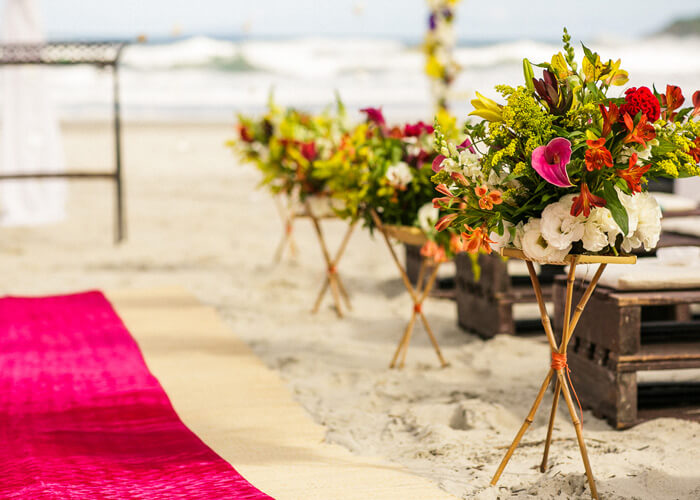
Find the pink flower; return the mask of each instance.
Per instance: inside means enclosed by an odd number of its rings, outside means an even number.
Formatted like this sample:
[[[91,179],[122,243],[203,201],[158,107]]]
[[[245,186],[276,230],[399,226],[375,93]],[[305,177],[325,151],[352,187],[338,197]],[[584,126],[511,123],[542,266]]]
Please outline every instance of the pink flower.
[[[375,108],[369,107],[359,110],[367,115],[367,120],[376,124],[383,127],[386,123],[381,108]]]
[[[566,167],[570,161],[572,152],[571,144],[569,140],[560,137],[551,140],[546,146],[541,146],[535,149],[532,154],[532,166],[539,175],[549,183],[559,187],[573,187],[567,172]]]
[[[422,121],[412,124],[409,123],[405,124],[403,134],[407,137],[418,137],[424,134],[431,134],[434,132],[434,128],[430,125],[427,124]]]

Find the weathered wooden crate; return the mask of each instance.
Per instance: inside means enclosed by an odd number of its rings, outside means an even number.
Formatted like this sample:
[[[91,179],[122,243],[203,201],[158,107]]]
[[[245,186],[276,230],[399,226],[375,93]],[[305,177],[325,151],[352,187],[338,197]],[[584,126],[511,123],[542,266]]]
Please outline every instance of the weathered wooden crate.
[[[406,271],[411,283],[415,286],[418,280],[419,273],[422,259],[420,252],[421,247],[417,245],[404,244],[405,250]],[[438,277],[434,286],[430,293],[430,297],[451,299],[454,300],[455,296],[455,277]],[[433,269],[433,265],[427,265],[425,272],[425,276],[429,276]]]
[[[592,296],[577,326],[570,344],[568,357],[572,380],[583,406],[592,410],[597,417],[606,419],[617,429],[630,427],[643,421],[664,416],[700,420],[700,384],[666,382],[644,383],[638,382],[637,372],[700,368],[700,321],[691,318],[690,304],[700,303],[700,290],[630,291],[616,290],[599,286]],[[554,282],[553,297],[555,306],[554,323],[555,331],[560,334],[565,300],[566,280],[558,277]],[[585,289],[582,285],[575,290],[573,303],[576,304]]]
[[[536,303],[536,298],[528,276],[509,276],[506,261],[498,255],[479,255],[480,277],[476,280],[470,256],[464,254],[456,256],[456,298],[458,314],[458,322],[461,327],[482,337],[489,338],[499,334],[514,334],[523,331],[542,328],[540,320],[516,322],[513,313],[513,305],[520,303]],[[561,266],[541,266],[540,276],[545,300],[551,300],[551,285],[554,273],[561,271]]]

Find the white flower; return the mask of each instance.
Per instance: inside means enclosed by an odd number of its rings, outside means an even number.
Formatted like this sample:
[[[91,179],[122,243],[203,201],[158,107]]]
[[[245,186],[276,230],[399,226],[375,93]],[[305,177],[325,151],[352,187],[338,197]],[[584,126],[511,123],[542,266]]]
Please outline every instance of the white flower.
[[[578,241],[583,237],[584,231],[584,219],[581,217],[573,217],[570,213],[574,195],[567,195],[556,202],[546,206],[542,213],[542,218],[541,227],[542,235],[549,245],[561,250],[565,249],[570,250],[573,243]]]
[[[586,221],[584,227],[584,233],[582,238],[582,242],[585,249],[592,252],[598,252],[609,245],[614,245],[618,234],[621,234],[621,230],[615,222],[609,209],[602,207],[594,207]]]
[[[427,203],[419,209],[417,217],[418,219],[418,226],[422,229],[424,233],[428,233],[432,232],[437,221],[439,217],[439,208],[435,208],[432,203]]]
[[[554,262],[552,263],[562,262],[571,249],[571,246],[564,249],[557,248],[549,244],[544,238],[541,231],[541,219],[531,219],[523,227],[523,232],[521,239],[522,250],[528,258],[538,262]]]
[[[657,245],[661,231],[661,221],[662,213],[657,201],[649,192],[642,192],[634,196],[635,200],[634,208],[637,221],[635,231],[628,237],[623,240],[622,247],[624,251],[628,252],[643,245],[646,251],[652,249]]]
[[[472,181],[481,183],[483,175],[481,168],[480,158],[477,154],[473,153],[467,148],[461,150],[459,153],[459,164],[461,168],[461,173],[468,179],[472,180]]]
[[[442,161],[441,165],[444,170],[449,173],[458,173],[460,172],[460,168],[456,161],[450,158],[446,158]]]
[[[495,231],[490,233],[489,238],[494,242],[490,245],[492,250],[498,253],[500,249],[506,246],[510,243],[511,238],[511,234],[510,230],[513,226],[513,224],[507,221],[503,221],[504,229],[503,235],[499,235]]]
[[[616,186],[618,197],[628,216],[628,233],[624,236],[628,237],[634,234],[638,225],[638,215],[637,200],[638,198],[633,195],[627,195],[618,188]]]
[[[404,162],[399,162],[387,168],[386,177],[392,186],[400,189],[404,188],[414,179],[409,166]]]

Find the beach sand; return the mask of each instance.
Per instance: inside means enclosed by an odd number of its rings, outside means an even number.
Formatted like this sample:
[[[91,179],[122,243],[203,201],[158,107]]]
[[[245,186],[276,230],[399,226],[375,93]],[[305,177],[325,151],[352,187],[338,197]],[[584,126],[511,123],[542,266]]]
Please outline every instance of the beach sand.
[[[182,285],[205,303],[215,307],[231,328],[269,366],[280,373],[299,402],[327,431],[326,439],[361,455],[379,455],[429,479],[456,496],[481,499],[516,498],[560,499],[589,497],[574,431],[563,404],[559,410],[548,473],[538,472],[551,397],[548,392],[541,410],[495,489],[487,484],[529,408],[548,367],[549,351],[543,336],[498,337],[486,342],[458,330],[454,302],[429,300],[424,307],[451,367],[442,370],[422,328],[415,330],[404,371],[389,371],[387,366],[410,313],[411,304],[383,242],[357,230],[339,269],[353,298],[354,311],[339,321],[327,300],[317,316],[308,314],[323,277],[320,252],[309,222],[299,220],[294,234],[301,250],[298,258],[273,265],[272,257],[282,229],[273,203],[265,192],[254,189],[259,177],[252,166],[238,165],[223,144],[233,129],[221,124],[126,123],[124,143],[129,241],[118,247],[112,246],[112,185],[100,182],[71,183],[68,220],[58,225],[32,228],[3,228],[0,243],[1,292],[5,294],[42,294],[104,289]],[[585,411],[584,431],[601,499],[700,499],[700,424],[664,418],[619,433]],[[109,163],[112,157],[109,130],[103,123],[70,123],[63,126],[69,166],[87,168]],[[341,221],[323,223],[333,251],[346,227]]]

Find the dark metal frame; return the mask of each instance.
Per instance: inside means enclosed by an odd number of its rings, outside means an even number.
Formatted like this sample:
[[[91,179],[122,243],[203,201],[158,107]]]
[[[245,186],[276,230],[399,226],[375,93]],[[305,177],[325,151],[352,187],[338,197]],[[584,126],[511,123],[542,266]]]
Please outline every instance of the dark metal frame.
[[[121,134],[121,108],[119,94],[119,78],[118,67],[123,48],[128,44],[122,41],[111,41],[107,42],[54,42],[42,44],[0,44],[0,66],[22,65],[91,65],[102,68],[111,67],[113,78],[113,99],[112,114],[115,154],[114,170],[106,172],[80,172],[0,174],[0,180],[45,179],[56,178],[86,180],[112,180],[115,184],[115,244],[123,241],[126,236],[125,206],[122,171]]]

